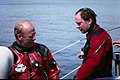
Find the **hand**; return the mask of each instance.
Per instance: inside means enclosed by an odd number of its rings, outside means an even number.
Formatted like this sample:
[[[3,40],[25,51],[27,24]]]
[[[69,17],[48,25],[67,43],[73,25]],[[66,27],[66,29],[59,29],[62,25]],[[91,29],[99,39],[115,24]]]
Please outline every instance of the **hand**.
[[[83,59],[84,58],[84,54],[82,50],[77,56],[79,57],[77,58]]]
[[[119,46],[120,48],[120,40],[116,41],[115,42],[114,40],[113,45],[118,48]]]

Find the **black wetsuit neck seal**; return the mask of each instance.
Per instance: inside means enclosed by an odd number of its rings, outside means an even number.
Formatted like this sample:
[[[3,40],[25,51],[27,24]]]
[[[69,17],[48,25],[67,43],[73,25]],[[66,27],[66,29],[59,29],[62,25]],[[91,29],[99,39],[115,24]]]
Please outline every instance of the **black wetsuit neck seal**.
[[[18,51],[19,52],[24,53],[28,53],[33,51],[34,47],[31,47],[27,48],[20,45],[15,41],[12,45],[12,47]]]

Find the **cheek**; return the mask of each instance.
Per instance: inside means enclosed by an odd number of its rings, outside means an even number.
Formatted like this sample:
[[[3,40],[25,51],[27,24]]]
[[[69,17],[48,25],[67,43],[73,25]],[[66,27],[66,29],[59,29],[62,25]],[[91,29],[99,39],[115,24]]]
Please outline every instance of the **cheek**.
[[[87,29],[89,29],[90,25],[88,24],[86,24]]]
[[[24,43],[28,43],[30,41],[27,39],[23,39],[22,42]]]
[[[83,29],[86,29],[86,24],[83,23],[79,26]]]
[[[32,40],[29,39],[26,39],[25,42],[28,43]]]

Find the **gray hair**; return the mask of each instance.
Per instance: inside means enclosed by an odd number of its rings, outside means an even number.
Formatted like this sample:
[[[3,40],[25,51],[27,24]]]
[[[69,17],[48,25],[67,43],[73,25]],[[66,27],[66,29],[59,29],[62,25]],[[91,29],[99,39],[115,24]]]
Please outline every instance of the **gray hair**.
[[[22,33],[23,27],[25,27],[21,24],[16,24],[14,30],[14,34],[17,39],[17,35],[21,33]]]

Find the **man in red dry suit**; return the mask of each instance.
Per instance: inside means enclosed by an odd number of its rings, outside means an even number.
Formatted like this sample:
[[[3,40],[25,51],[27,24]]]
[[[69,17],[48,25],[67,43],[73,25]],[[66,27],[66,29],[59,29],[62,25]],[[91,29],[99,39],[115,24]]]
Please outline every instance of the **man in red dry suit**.
[[[112,41],[110,36],[104,29],[100,28],[101,27],[97,24],[96,23],[96,15],[94,11],[89,8],[82,8],[76,12],[75,17],[75,21],[77,25],[77,27],[82,33],[86,33],[86,38],[87,40],[85,45],[82,50],[83,50],[84,56],[83,63],[77,72],[74,77],[74,79],[82,79],[80,80],[89,79],[98,78],[107,77],[111,77],[112,75],[112,60],[113,54]]]
[[[36,43],[34,41],[36,40],[35,35],[36,34],[35,29],[32,24],[33,23],[31,23],[27,20],[23,20],[19,22],[15,25],[14,32],[16,39],[16,41],[9,47],[12,52],[13,52],[14,56],[14,68],[9,77],[11,79],[59,79],[59,74],[60,70],[50,51],[45,45]]]

